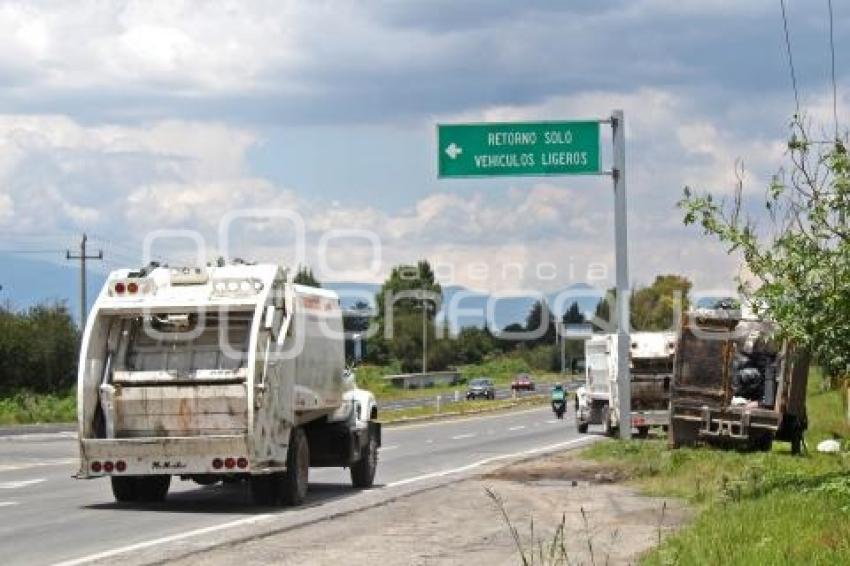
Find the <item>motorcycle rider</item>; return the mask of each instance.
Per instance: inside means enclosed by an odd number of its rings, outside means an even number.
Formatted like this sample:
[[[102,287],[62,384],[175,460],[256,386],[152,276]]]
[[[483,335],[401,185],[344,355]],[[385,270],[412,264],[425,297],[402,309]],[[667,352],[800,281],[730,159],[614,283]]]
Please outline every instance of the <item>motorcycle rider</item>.
[[[560,383],[556,383],[551,390],[551,402],[553,411],[558,418],[563,418],[563,415],[566,409],[566,394],[563,387]]]

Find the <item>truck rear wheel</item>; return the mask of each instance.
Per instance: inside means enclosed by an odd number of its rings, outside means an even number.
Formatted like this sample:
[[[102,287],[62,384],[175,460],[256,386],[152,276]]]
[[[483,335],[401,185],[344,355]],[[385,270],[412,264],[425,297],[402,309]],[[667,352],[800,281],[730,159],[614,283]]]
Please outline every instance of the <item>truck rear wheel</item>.
[[[373,484],[377,466],[378,456],[378,449],[377,440],[370,435],[369,441],[361,450],[361,455],[359,460],[350,469],[352,484],[355,488],[370,488]]]
[[[170,487],[171,475],[153,475],[151,476],[141,476],[136,478],[137,483],[136,487],[139,501],[147,502],[158,502],[164,500]]]
[[[292,430],[289,446],[287,452],[287,468],[279,484],[281,502],[286,505],[295,506],[300,505],[305,499],[307,494],[310,457],[307,438],[302,428],[298,427]]]
[[[588,432],[588,429],[589,423],[586,422],[576,421],[578,434],[579,433],[584,434]]]
[[[164,500],[170,486],[171,476],[167,475],[153,475],[149,476],[127,476],[123,477],[115,476],[110,477],[113,494],[117,502],[130,502],[134,501],[149,502],[158,502]]]
[[[116,501],[120,503],[138,501],[138,493],[136,487],[136,477],[123,477],[111,476],[110,478],[113,495]]]
[[[279,478],[278,474],[265,474],[261,475],[252,475],[250,479],[250,487],[253,502],[257,505],[266,506],[275,506],[278,502],[278,488]]]
[[[640,426],[638,427],[637,428],[637,437],[643,439],[647,438],[649,434],[649,431],[650,427],[648,426]]]

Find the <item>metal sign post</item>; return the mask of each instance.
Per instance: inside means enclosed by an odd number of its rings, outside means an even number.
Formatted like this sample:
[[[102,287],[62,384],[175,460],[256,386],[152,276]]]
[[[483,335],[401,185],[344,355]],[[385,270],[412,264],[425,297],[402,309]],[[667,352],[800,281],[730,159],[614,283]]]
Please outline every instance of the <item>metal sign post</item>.
[[[610,119],[599,120],[469,124],[446,124],[437,126],[438,172],[439,178],[570,175],[579,174],[610,174],[613,179],[615,208],[616,284],[617,295],[616,310],[618,344],[617,349],[618,370],[617,391],[620,436],[625,439],[631,438],[631,407],[629,359],[630,345],[629,285],[627,251],[627,223],[625,169],[625,134],[623,110],[615,110]],[[599,125],[611,124],[613,145],[613,166],[610,172],[600,170]]]
[[[631,403],[629,354],[630,350],[630,325],[627,238],[627,221],[625,167],[625,131],[624,116],[622,110],[615,110],[612,114],[613,164],[612,175],[614,186],[615,209],[616,287],[617,291],[616,312],[618,340],[617,344],[619,420],[620,438],[631,439]]]

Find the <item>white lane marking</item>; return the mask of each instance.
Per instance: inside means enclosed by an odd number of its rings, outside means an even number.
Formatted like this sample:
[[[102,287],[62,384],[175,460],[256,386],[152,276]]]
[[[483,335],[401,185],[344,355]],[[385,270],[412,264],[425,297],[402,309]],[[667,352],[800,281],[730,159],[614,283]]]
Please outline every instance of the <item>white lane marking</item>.
[[[155,539],[134,544],[54,564],[54,566],[72,566],[109,558],[122,554],[166,543],[182,540],[191,537],[210,533],[234,527],[258,523],[274,516],[273,514],[261,514],[220,524]]]
[[[597,439],[594,437],[584,437],[519,452],[500,455],[488,458],[460,467],[434,472],[400,480],[386,484],[387,489],[388,488],[409,484],[468,471],[496,461],[514,458],[519,458],[543,452],[546,452],[573,445],[591,443]]]
[[[39,479],[24,480],[16,481],[0,482],[0,489],[14,489],[36,484],[46,481],[43,477]]]
[[[512,431],[521,430],[527,428],[523,425],[520,425],[516,426],[508,428],[508,431]]]
[[[11,501],[0,501],[0,507],[3,507],[17,505],[18,503],[19,502]]]
[[[130,552],[154,546],[239,526],[248,525],[261,522],[281,514],[262,514],[215,525],[130,545],[54,564],[53,566],[75,566],[109,558]],[[460,467],[409,478],[384,485],[388,488],[409,484],[470,470],[495,461],[517,457],[521,457],[557,449],[580,443],[589,443],[597,439],[597,437],[584,437],[516,453],[505,454],[489,458]]]
[[[77,439],[77,432],[65,431],[61,432],[47,433],[34,433],[14,434],[0,435],[0,441],[12,442],[19,440],[23,441],[42,440],[71,439]]]
[[[548,420],[544,422],[547,424],[556,424],[557,422],[557,420]]]
[[[466,434],[462,434],[454,436],[451,437],[451,440],[458,440],[475,437],[478,434],[472,433],[468,433]]]
[[[4,464],[0,465],[0,472],[13,471],[21,470],[38,467],[53,466],[58,466],[71,464],[79,462],[76,458],[69,458],[65,459],[45,460],[41,461],[25,462],[14,464]]]
[[[399,448],[399,445],[391,445],[389,446],[382,446],[378,449],[381,451],[388,451]]]

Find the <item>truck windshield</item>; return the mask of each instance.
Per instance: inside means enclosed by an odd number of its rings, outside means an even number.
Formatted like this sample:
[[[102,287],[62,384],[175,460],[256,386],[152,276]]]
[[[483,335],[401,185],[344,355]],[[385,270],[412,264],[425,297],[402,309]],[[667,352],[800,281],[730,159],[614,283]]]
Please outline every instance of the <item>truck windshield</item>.
[[[155,314],[132,318],[126,326],[127,330],[122,339],[125,343],[124,370],[134,372],[145,372],[162,371],[184,373],[202,370],[235,370],[246,366],[253,312],[215,312],[202,315],[197,313],[181,314]]]

